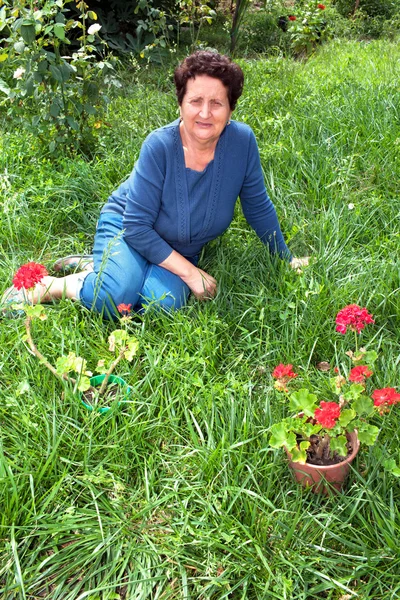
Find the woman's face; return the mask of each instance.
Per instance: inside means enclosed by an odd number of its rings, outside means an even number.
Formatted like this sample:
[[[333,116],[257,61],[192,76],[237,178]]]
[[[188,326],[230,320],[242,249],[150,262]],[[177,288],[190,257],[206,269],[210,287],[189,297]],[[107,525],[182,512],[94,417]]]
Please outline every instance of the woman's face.
[[[209,144],[217,141],[224,128],[229,120],[232,113],[230,107],[227,93],[227,89],[220,80],[206,75],[199,75],[192,79],[188,80],[185,94],[180,107],[180,113],[182,120],[182,126],[185,132],[192,140],[202,144]]]

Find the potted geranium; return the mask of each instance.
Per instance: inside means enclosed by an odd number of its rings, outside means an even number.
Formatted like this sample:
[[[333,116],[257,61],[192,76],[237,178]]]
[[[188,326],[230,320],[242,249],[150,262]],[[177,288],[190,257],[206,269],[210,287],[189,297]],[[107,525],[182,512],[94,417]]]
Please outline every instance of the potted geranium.
[[[342,374],[336,366],[335,370],[336,376],[329,378],[329,385],[322,401],[319,390],[303,388],[290,392],[288,386],[298,376],[293,370],[293,366],[281,364],[274,369],[272,375],[275,379],[275,388],[287,395],[290,415],[271,427],[269,445],[274,448],[284,447],[297,480],[306,486],[312,486],[314,491],[327,492],[326,481],[339,490],[342,486],[361,444],[370,445],[374,444],[381,429],[370,421],[378,422],[379,417],[390,411],[392,406],[400,402],[400,394],[392,387],[373,389],[372,380],[374,366],[377,356],[375,351],[358,349],[358,336],[367,324],[375,323],[367,309],[352,304],[339,311],[336,318],[336,330],[343,335],[349,330],[356,334],[356,350],[346,353],[354,366]],[[396,475],[400,474],[400,469],[390,460],[385,464]],[[322,370],[330,370],[330,365],[325,362]]]
[[[116,400],[118,405],[127,401],[131,389],[122,378],[118,377],[113,374],[117,366],[123,358],[131,362],[138,350],[138,340],[133,336],[129,335],[127,328],[114,330],[108,337],[110,357],[107,363],[104,359],[97,361],[96,372],[100,374],[93,377],[93,373],[87,369],[86,360],[72,352],[57,358],[55,366],[39,351],[33,339],[32,332],[32,322],[36,319],[44,320],[48,318],[41,304],[32,305],[31,303],[36,285],[40,283],[47,274],[46,268],[42,265],[33,262],[20,266],[13,279],[14,288],[21,290],[24,301],[14,306],[15,309],[24,311],[26,315],[25,323],[26,333],[26,340],[32,352],[44,366],[48,368],[55,377],[61,381],[65,381],[72,385],[73,391],[80,394],[84,406],[89,410],[96,410],[104,414]],[[117,308],[121,316],[119,321],[126,326],[130,320],[130,313],[131,305],[120,304]]]

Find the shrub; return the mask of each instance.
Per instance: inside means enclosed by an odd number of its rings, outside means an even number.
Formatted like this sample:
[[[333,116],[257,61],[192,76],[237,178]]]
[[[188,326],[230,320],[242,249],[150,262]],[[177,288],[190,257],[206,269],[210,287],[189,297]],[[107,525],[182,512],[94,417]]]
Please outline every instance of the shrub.
[[[340,14],[346,17],[354,13],[355,9],[360,10],[369,17],[384,17],[385,19],[389,19],[394,16],[399,9],[399,4],[398,0],[360,0],[357,8],[355,0],[335,0],[334,5]]]
[[[255,12],[248,12],[241,29],[241,35],[238,46],[241,51],[244,50],[249,53],[267,53],[277,47],[283,49],[287,46],[287,37],[284,31],[278,26],[283,10],[276,6],[271,10],[267,10],[263,9]]]
[[[49,0],[33,5],[26,5],[24,1],[3,0],[3,6],[0,12],[0,28],[6,36],[0,58],[6,68],[4,80],[0,80],[1,104],[6,107],[7,115],[18,119],[32,128],[39,139],[47,145],[52,153],[62,147],[63,152],[70,149],[87,151],[96,138],[96,132],[104,123],[103,117],[108,98],[105,92],[109,84],[119,84],[113,75],[115,62],[111,59],[99,61],[95,54],[94,42],[100,28],[97,24],[87,27],[88,19],[96,20],[97,16],[83,1],[78,1],[77,6],[81,12],[78,20],[70,19],[65,0]],[[79,48],[69,56],[65,54],[70,42],[69,37],[73,30],[79,30]]]

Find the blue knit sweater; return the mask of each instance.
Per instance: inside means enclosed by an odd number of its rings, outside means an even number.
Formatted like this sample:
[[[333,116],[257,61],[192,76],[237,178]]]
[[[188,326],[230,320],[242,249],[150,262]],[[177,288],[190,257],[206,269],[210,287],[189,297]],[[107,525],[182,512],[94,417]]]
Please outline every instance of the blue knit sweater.
[[[125,241],[152,263],[159,264],[169,256],[173,249],[188,258],[196,256],[205,244],[223,233],[232,222],[236,200],[240,198],[245,217],[262,241],[268,245],[271,253],[278,252],[280,256],[290,259],[291,255],[284,241],[274,207],[266,192],[257,144],[251,128],[245,124],[233,121],[223,130],[216,147],[214,159],[202,173],[194,172],[196,177],[190,177],[190,169],[185,168],[184,153],[179,130],[179,119],[172,123],[152,132],[143,143],[138,160],[131,175],[109,198],[102,212],[115,212],[122,215]],[[191,190],[192,198],[187,190]]]

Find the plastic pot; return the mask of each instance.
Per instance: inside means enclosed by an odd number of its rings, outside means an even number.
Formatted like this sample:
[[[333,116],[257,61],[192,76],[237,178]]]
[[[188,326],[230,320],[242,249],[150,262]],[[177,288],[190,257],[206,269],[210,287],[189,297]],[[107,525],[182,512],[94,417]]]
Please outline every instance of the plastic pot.
[[[117,384],[121,389],[121,394],[123,395],[123,399],[117,403],[118,408],[123,405],[129,401],[129,397],[133,389],[120,377],[114,375],[110,375],[108,381],[108,385],[113,383]],[[90,411],[95,411],[101,413],[105,413],[109,411],[113,407],[114,403],[110,406],[99,406],[88,404],[81,395],[81,401],[84,406]],[[101,385],[105,377],[105,374],[101,374],[93,377],[89,380],[92,387],[99,388]]]

